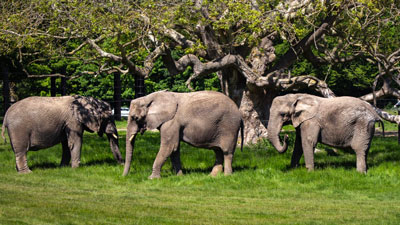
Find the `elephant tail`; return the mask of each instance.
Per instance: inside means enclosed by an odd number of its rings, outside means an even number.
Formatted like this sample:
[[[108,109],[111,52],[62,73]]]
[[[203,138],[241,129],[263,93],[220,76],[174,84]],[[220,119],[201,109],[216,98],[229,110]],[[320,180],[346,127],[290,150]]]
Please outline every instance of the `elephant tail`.
[[[7,141],[5,137],[6,122],[5,118],[3,121],[2,127],[2,131],[1,134],[3,139],[6,144],[7,142]]]
[[[380,123],[382,127],[382,136],[385,137],[385,133],[384,124],[382,120],[378,120],[379,124]]]
[[[243,148],[244,138],[244,125],[243,120],[241,120],[240,124],[240,128],[241,132],[240,130],[241,134],[241,152],[243,152]]]

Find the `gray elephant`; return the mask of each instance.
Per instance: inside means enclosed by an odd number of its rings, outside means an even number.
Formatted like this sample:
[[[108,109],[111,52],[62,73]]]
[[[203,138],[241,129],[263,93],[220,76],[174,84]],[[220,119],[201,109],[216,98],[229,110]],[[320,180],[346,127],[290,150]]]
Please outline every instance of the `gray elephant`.
[[[123,159],[119,150],[117,130],[111,112],[111,108],[109,104],[103,101],[95,99],[91,97],[73,96],[65,96],[63,97],[29,97],[14,104],[8,109],[4,118],[2,130],[2,135],[5,141],[4,132],[7,127],[12,148],[15,154],[16,160],[16,168],[19,173],[27,173],[31,172],[27,164],[27,151],[43,149],[62,143],[62,155],[61,166],[66,166],[71,162],[72,168],[79,167],[83,132],[85,130],[91,132],[96,132],[101,136],[106,133],[115,159],[122,164]]]
[[[308,170],[314,170],[314,149],[318,141],[319,142],[335,147],[351,148],[355,151],[357,159],[357,172],[366,173],[367,169],[367,156],[372,139],[374,135],[375,127],[375,122],[381,122],[383,127],[381,119],[370,104],[357,98],[351,97],[324,98],[306,94],[288,94],[274,99],[270,109],[270,116],[267,129],[268,131],[268,139],[281,154],[287,150],[287,134],[284,138],[284,144],[282,145],[279,139],[279,135],[282,125],[291,121],[296,130],[296,136],[294,150],[291,161],[291,167],[298,167],[300,158],[304,152],[305,165]]]
[[[241,115],[237,107],[233,101],[222,93],[210,91],[203,91],[188,93],[177,93],[165,91],[160,91],[131,101],[127,127],[126,150],[126,158],[123,176],[127,175],[130,168],[134,143],[138,131],[142,133],[148,129],[160,129],[161,139],[160,149],[153,164],[152,174],[148,178],[160,178],[160,170],[167,158],[171,155],[171,161],[174,169],[177,175],[182,174],[180,156],[180,140],[197,147],[213,149],[216,155],[216,160],[211,175],[215,176],[224,169],[225,176],[232,173],[232,162],[237,140],[239,130],[241,127],[241,135],[243,141],[243,123]]]

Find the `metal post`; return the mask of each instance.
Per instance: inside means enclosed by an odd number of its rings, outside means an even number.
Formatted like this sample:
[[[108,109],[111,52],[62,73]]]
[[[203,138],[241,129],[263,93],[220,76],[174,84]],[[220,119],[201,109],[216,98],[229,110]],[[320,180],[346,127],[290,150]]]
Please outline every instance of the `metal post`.
[[[121,119],[121,84],[120,73],[116,72],[115,74],[114,72],[114,97],[113,95],[114,103],[114,119],[120,121]]]
[[[50,80],[51,78],[51,82],[50,93],[52,97],[55,97],[56,95],[56,89],[57,91],[56,86],[56,77],[51,77]]]
[[[0,63],[3,80],[3,99],[4,103],[3,104],[4,114],[5,114],[10,105],[10,97],[9,78],[9,72],[7,63],[3,61],[5,59],[0,59]]]
[[[398,125],[398,144],[400,144],[400,125]],[[400,115],[400,110],[398,110],[398,115]]]
[[[67,86],[66,79],[65,77],[61,77],[60,90],[61,95],[63,96],[67,95]]]
[[[136,73],[134,77],[135,81],[135,98],[139,98],[140,97],[145,96],[145,90],[144,77],[141,76],[137,74]]]

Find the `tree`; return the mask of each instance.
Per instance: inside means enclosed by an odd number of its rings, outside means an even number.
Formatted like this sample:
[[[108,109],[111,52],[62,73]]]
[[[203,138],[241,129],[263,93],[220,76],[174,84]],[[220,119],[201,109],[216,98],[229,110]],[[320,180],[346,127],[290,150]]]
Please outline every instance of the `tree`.
[[[188,86],[192,80],[211,72],[217,72],[221,83],[222,90],[238,104],[245,120],[246,134],[246,142],[255,142],[260,136],[265,138],[269,107],[274,97],[280,93],[300,90],[317,92],[326,97],[335,97],[334,93],[328,88],[327,83],[313,76],[307,75],[292,76],[293,65],[305,58],[314,65],[347,63],[361,57],[367,59],[376,58],[372,53],[380,44],[378,37],[385,28],[379,25],[381,20],[393,27],[399,27],[398,22],[399,10],[395,2],[387,1],[378,3],[373,1],[359,2],[342,1],[332,2],[306,1],[286,1],[285,3],[249,1],[234,2],[230,1],[207,2],[195,1],[191,4],[180,5],[166,11],[175,13],[166,16],[171,19],[162,18],[167,22],[157,28],[160,34],[174,41],[169,44],[169,48],[180,46],[188,52],[178,60],[173,60],[167,49],[163,58],[171,74],[176,74],[191,66],[194,72],[187,82]],[[399,65],[398,51],[395,47],[386,59],[393,65]],[[399,121],[393,117],[377,109],[378,113],[387,120]],[[366,39],[375,47],[370,49],[358,46],[365,44]],[[363,29],[368,25],[372,29],[381,28],[364,34]],[[386,33],[386,38],[391,41],[396,32]],[[283,48],[282,54],[276,55],[278,48]],[[398,68],[397,74],[390,77],[394,80],[398,79]],[[387,90],[388,85],[384,84],[382,90]],[[351,38],[358,34],[358,41]],[[391,45],[399,47],[399,41]],[[362,99],[373,100],[366,95]],[[352,22],[356,16],[357,22]],[[392,66],[392,72],[397,68]]]
[[[398,31],[399,27],[399,11],[397,1],[311,1],[307,0],[269,1],[246,0],[242,1],[207,1],[197,0],[184,2],[173,0],[114,1],[98,0],[72,1],[67,2],[35,0],[28,3],[20,3],[19,7],[36,16],[34,22],[25,17],[14,29],[8,21],[2,21],[10,26],[2,26],[1,34],[10,36],[32,48],[20,47],[21,57],[31,49],[40,49],[36,46],[45,45],[44,51],[39,51],[42,57],[60,57],[81,61],[80,74],[95,75],[118,72],[124,75],[130,74],[148,80],[160,59],[170,76],[180,76],[185,73],[190,75],[185,83],[190,90],[194,90],[197,81],[216,72],[220,83],[221,91],[233,99],[240,108],[245,122],[245,143],[254,142],[267,135],[266,127],[268,123],[270,105],[274,97],[283,93],[299,91],[317,93],[326,97],[335,97],[334,93],[327,85],[339,76],[331,71],[339,71],[339,74],[353,74],[369,83],[368,79],[375,80],[370,94],[366,93],[361,98],[369,101],[387,94],[399,96],[394,84],[399,84],[399,65],[400,55]],[[399,122],[400,118],[376,109],[383,118],[393,122]],[[359,63],[354,62],[367,62],[370,74],[365,74]],[[356,72],[350,70],[346,65],[356,65]],[[22,25],[30,20],[29,29]],[[82,69],[89,66],[97,69],[86,70]]]

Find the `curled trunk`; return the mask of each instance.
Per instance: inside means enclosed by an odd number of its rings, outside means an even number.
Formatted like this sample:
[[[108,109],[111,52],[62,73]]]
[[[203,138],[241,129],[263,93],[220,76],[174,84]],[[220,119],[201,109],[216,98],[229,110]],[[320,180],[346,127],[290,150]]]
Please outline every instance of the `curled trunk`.
[[[284,137],[283,143],[282,145],[279,136],[279,134],[281,130],[283,125],[283,121],[275,116],[273,116],[271,115],[267,130],[268,130],[268,139],[271,143],[277,150],[280,153],[284,153],[287,149],[288,146],[287,141],[288,136],[286,134]]]
[[[280,153],[285,153],[288,147],[287,140],[288,136],[286,134],[284,137],[283,144],[281,144],[279,136],[279,134],[277,135],[273,135],[271,138],[269,134],[268,137],[268,139],[277,150]]]
[[[119,150],[119,145],[117,137],[115,134],[107,134],[107,135],[110,145],[111,150],[115,159],[118,163],[123,164],[124,162],[124,161],[121,154]]]

